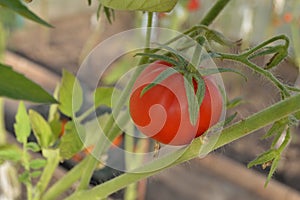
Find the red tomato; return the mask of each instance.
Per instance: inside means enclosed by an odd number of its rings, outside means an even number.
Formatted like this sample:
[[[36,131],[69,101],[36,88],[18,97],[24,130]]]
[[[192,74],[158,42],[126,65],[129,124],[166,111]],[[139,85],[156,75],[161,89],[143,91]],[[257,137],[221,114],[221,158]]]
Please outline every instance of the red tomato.
[[[200,0],[189,0],[188,4],[187,5],[188,10],[191,11],[197,11],[200,7]]]
[[[170,64],[163,61],[159,61],[151,64],[140,74],[135,83],[130,97],[129,106],[130,114],[133,121],[139,130],[147,136],[152,138],[162,143],[172,145],[184,145],[188,144],[196,137],[201,135],[210,127],[218,122],[222,112],[223,104],[222,96],[219,90],[215,84],[212,78],[206,77],[204,79],[206,86],[204,98],[200,108],[198,119],[196,125],[193,126],[190,121],[188,106],[188,102],[185,88],[183,75],[179,73],[175,73],[153,87],[141,96],[141,93],[145,86],[151,83],[158,75],[171,66]],[[196,90],[196,86],[194,83],[194,90]]]
[[[290,23],[293,19],[293,17],[292,13],[288,12],[284,14],[283,18],[286,23]]]

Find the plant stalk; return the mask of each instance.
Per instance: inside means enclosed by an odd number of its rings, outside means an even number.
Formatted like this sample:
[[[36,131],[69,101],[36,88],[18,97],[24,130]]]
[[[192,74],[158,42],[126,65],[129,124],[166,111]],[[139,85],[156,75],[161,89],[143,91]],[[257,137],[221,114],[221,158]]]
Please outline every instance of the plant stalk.
[[[0,97],[0,145],[1,145],[5,144],[6,140],[6,133],[4,114],[4,99]]]
[[[59,151],[58,150],[43,150],[43,155],[44,153],[44,151],[47,151],[45,155],[43,156],[47,158],[47,163],[45,167],[44,168],[43,172],[37,185],[34,200],[40,200],[50,181],[54,172],[58,165],[60,160],[59,153]]]
[[[81,176],[87,162],[87,160],[85,159],[79,163],[63,177],[56,182],[47,192],[43,195],[42,200],[54,200],[58,198],[61,194],[72,186]]]
[[[93,173],[98,163],[98,158],[104,153],[108,146],[104,144],[106,140],[101,139],[98,143],[97,143],[93,151],[94,152],[95,152],[97,156],[94,156],[92,152],[87,158],[88,159],[87,164],[84,175],[81,180],[78,190],[86,189],[88,186]],[[121,110],[128,97],[128,96],[137,76],[139,75],[142,69],[142,67],[138,67],[130,81],[120,97],[120,100],[114,109],[114,112],[118,114]],[[153,13],[149,11],[148,16],[147,24],[146,39],[144,53],[148,53],[149,51],[150,42],[151,38],[151,29],[153,21]],[[118,133],[114,133],[109,130],[114,126],[115,122],[114,117],[112,114],[103,130],[103,131],[110,140],[117,136]],[[148,60],[149,58],[145,57],[142,57],[139,63],[139,65],[145,64]]]
[[[209,25],[214,21],[219,14],[225,7],[230,1],[231,0],[218,0],[208,12],[205,16],[200,23],[200,24],[208,26]]]
[[[261,68],[255,64],[249,61],[246,56],[244,56],[232,54],[218,53],[221,57],[221,59],[231,60],[239,62],[249,67],[256,72],[264,76],[272,82],[282,93],[284,97],[289,97],[290,95],[290,94],[285,86],[271,73]]]

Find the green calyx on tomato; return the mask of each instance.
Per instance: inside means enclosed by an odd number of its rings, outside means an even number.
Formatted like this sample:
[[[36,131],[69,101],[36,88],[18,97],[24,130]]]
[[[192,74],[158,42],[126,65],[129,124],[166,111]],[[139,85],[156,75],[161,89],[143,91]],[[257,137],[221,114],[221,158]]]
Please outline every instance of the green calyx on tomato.
[[[171,145],[187,145],[195,138],[200,136],[219,121],[223,108],[223,99],[220,91],[212,76],[200,76],[199,72],[195,73],[187,70],[185,67],[175,66],[172,63],[160,60],[152,63],[144,69],[144,70],[137,78],[130,96],[129,106],[130,114],[134,123],[141,132],[159,142]]]

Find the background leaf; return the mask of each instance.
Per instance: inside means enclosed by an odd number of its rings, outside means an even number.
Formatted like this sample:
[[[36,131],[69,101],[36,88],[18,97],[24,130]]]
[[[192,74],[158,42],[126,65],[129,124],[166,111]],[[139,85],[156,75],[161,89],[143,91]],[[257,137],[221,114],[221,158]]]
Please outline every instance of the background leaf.
[[[47,161],[44,159],[37,159],[30,161],[30,162],[29,164],[31,169],[38,169],[42,168],[46,165]]]
[[[28,142],[30,143],[27,143],[25,147],[27,148],[25,149],[32,151],[33,152],[37,152],[41,151],[41,149],[39,145],[37,143],[33,142]]]
[[[27,142],[27,138],[28,138],[31,132],[30,122],[29,117],[27,113],[26,108],[23,102],[20,102],[18,110],[16,116],[16,123],[14,124],[14,128],[17,140],[21,143],[23,143],[23,144]]]
[[[33,132],[38,142],[41,147],[46,148],[50,146],[50,145],[53,141],[54,136],[52,133],[51,127],[50,126],[44,118],[38,113],[36,111],[30,110],[29,112],[29,116]]]
[[[178,0],[100,0],[100,3],[107,7],[109,7],[118,10],[137,10],[153,12],[168,12],[172,10],[176,4]]]
[[[82,150],[83,146],[83,142],[81,140],[77,131],[77,128],[81,129],[78,131],[82,131],[84,130],[77,126],[75,126],[74,122],[71,121],[67,123],[65,127],[65,134],[62,136],[60,145],[59,146],[60,156],[65,159],[69,159],[74,155]]]
[[[273,161],[274,158],[278,157],[278,151],[273,149],[270,150],[260,155],[254,160],[249,163],[248,163],[247,167],[249,168],[254,166],[257,165],[263,164],[268,162]]]
[[[22,183],[26,184],[30,184],[31,183],[30,179],[30,175],[29,171],[27,171],[23,172],[23,173],[19,175],[19,181]]]
[[[243,103],[243,99],[241,97],[237,97],[231,100],[228,100],[226,103],[226,108],[229,109],[234,108],[238,106],[242,103]]]
[[[0,96],[4,96],[10,98],[20,100],[25,100],[33,102],[42,103],[57,103],[57,101],[48,93],[40,86],[28,79],[23,75],[19,73],[14,71],[11,67],[1,64],[0,65]]]
[[[39,177],[42,173],[41,171],[33,171],[30,175],[31,178],[35,178]]]
[[[96,108],[101,105],[105,105],[106,106],[111,107],[111,99],[114,89],[115,88],[104,87],[100,87],[96,89],[94,93],[94,102],[95,102],[94,104],[95,108]]]
[[[6,145],[4,145],[0,146],[0,161],[7,160],[18,161],[20,160],[22,156],[22,152],[17,146],[8,144]]]
[[[59,93],[59,101],[60,103],[59,108],[62,113],[70,117],[72,117],[80,108],[82,104],[83,98],[82,88],[81,88],[80,84],[74,75],[69,72],[65,70],[63,70],[62,82],[61,85]],[[75,99],[74,103],[73,99]]]
[[[0,0],[0,6],[2,6],[14,11],[15,12],[24,17],[28,19],[36,22],[40,24],[44,25],[48,27],[52,27],[53,26],[43,20],[31,11],[19,0]]]

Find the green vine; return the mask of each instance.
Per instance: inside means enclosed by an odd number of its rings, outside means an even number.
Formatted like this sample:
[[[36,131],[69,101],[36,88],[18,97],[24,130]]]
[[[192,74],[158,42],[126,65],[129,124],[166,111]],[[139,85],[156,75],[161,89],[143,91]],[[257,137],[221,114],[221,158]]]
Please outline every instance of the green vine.
[[[217,149],[229,143],[241,138],[274,122],[287,117],[293,114],[300,120],[300,94],[294,96],[281,101],[251,116],[228,127],[224,128],[212,150]],[[89,190],[76,193],[70,196],[67,200],[73,200],[77,199],[86,198],[93,200],[100,199],[106,197],[111,194],[125,187],[130,184],[158,173],[165,168],[157,170],[144,173],[132,173],[128,172]],[[175,161],[167,167],[171,167],[197,157],[199,156],[199,150],[201,147],[202,143],[201,139],[195,139],[189,147],[183,152],[182,156]],[[150,164],[143,167],[146,169],[151,169],[151,165],[155,166],[159,163],[164,162],[164,159],[169,159],[165,157],[154,161]]]

